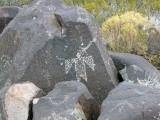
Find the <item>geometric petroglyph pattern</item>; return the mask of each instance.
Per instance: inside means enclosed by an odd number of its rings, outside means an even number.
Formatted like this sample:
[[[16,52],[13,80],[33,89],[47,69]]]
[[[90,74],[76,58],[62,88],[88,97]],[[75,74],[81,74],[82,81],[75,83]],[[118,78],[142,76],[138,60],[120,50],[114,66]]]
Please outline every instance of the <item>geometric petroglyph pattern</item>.
[[[94,61],[92,56],[87,56],[89,57],[79,57],[67,60],[65,60],[65,71],[67,75],[72,66],[72,64],[75,64],[75,68],[77,80],[80,81],[82,77],[87,83],[87,80],[86,67],[85,62],[94,72],[94,68],[95,66]]]

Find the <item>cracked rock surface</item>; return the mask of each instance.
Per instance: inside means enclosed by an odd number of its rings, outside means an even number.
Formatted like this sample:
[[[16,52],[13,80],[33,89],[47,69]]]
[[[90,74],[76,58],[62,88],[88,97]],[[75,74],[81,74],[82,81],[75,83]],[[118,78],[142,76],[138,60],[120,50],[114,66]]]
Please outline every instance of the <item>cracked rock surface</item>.
[[[3,99],[4,103],[4,107],[5,115],[7,116],[3,117],[6,119],[4,120],[29,120],[32,119],[28,117],[31,117],[29,113],[32,108],[30,106],[32,99],[36,97],[40,97],[45,95],[45,93],[40,89],[32,83],[30,82],[26,82],[24,83],[15,84],[9,87],[6,91]]]
[[[132,83],[122,82],[124,83],[120,83],[116,88],[112,90],[102,104],[101,109],[100,118],[99,116],[98,120],[159,120],[160,118],[160,89],[158,88],[145,86]]]
[[[56,84],[54,89],[46,96],[43,97],[39,99],[34,99],[33,102],[33,120],[97,120],[97,119],[99,115],[100,109],[98,104],[92,96],[84,84],[80,82],[74,81],[67,81],[65,82],[61,82]]]
[[[94,19],[87,11],[80,7],[72,7],[68,6],[60,0],[39,0],[34,3],[21,10],[13,20],[8,25],[0,36],[0,92],[5,86],[9,86],[13,84],[22,82],[29,81],[33,83],[38,87],[48,93],[53,89],[55,84],[59,82],[73,80],[83,82],[87,87],[90,91],[93,96],[100,103],[106,98],[109,92],[116,86],[118,82],[116,78],[116,69],[104,45],[100,39],[99,34],[99,27]]]
[[[149,86],[151,86],[160,87],[160,73],[157,69],[156,67],[155,67],[147,61],[147,60],[140,56],[131,54],[125,53],[109,52],[110,55],[117,69],[120,73],[123,79],[119,80],[121,81],[125,81],[137,83],[143,84]]]

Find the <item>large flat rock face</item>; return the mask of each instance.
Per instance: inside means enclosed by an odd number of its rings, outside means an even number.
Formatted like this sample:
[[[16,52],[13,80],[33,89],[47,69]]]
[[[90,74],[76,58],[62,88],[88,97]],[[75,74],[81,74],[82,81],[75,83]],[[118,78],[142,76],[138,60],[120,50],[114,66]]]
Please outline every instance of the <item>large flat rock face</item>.
[[[67,81],[65,82],[61,82],[55,85],[55,87],[48,95],[43,97],[39,99],[34,99],[33,102],[33,120],[44,120],[48,119],[53,120],[97,120],[100,110],[99,106],[95,100],[89,92],[85,85],[80,82],[74,81]]]
[[[120,84],[116,88],[112,90],[102,104],[101,108],[101,112],[99,117],[98,120],[156,120],[160,119],[160,113],[159,115],[160,107],[160,98],[159,93],[160,95],[160,89],[158,88],[135,84],[133,83],[124,82]]]
[[[88,88],[93,96],[100,102],[105,99],[109,91],[115,87],[117,83],[116,76],[116,70],[114,65],[112,61],[107,52],[105,47],[101,41],[99,35],[99,27],[91,15],[85,10],[79,7],[70,7],[63,3],[59,0],[40,0],[36,2],[36,3],[21,11],[13,21],[9,24],[0,37],[0,89],[11,84],[19,82],[30,81],[32,82],[40,88],[47,92],[52,90],[56,82],[73,80],[80,81],[84,83]]]

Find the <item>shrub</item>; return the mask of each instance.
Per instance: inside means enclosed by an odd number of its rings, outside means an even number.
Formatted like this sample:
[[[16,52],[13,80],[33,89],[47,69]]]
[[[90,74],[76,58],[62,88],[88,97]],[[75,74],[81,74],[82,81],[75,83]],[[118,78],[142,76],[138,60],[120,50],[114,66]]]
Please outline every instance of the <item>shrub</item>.
[[[160,32],[154,28],[152,28],[147,32],[149,32],[148,43],[148,49],[147,53],[148,51],[147,57],[146,57],[148,61],[152,63],[154,65],[160,70]]]
[[[142,55],[146,54],[147,48],[147,39],[148,35],[147,32],[144,31],[151,26],[151,22],[144,17],[139,13],[136,13],[132,11],[124,14],[120,15],[113,16],[102,23],[101,32],[102,36],[105,40],[108,46],[108,49],[115,52],[120,52],[133,53],[137,54]]]
[[[142,56],[152,63],[158,67],[157,64],[159,61],[159,57],[156,53],[156,55],[154,55],[148,52],[148,42],[151,35],[155,37],[159,35],[158,33],[160,33],[158,31],[150,33],[148,32],[153,25],[147,18],[142,16],[140,13],[136,13],[132,11],[130,11],[118,16],[118,15],[112,17],[107,19],[102,23],[101,30],[101,34],[106,43],[107,46],[110,51],[126,53],[130,53],[135,54]]]

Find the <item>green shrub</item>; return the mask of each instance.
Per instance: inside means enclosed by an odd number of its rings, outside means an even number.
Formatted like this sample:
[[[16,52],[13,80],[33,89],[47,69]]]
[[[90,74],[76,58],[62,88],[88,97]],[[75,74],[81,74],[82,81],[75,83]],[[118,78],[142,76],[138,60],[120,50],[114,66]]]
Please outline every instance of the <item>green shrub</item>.
[[[108,49],[115,52],[120,52],[133,53],[141,55],[142,53],[142,55],[146,54],[147,48],[147,40],[148,34],[143,30],[150,27],[151,26],[151,22],[144,17],[139,13],[136,13],[132,11],[130,12],[128,12],[119,16],[117,15],[107,19],[102,23],[101,32],[102,36],[105,40],[108,46]]]
[[[149,37],[154,34],[154,38],[160,35],[156,29],[155,27],[156,32],[149,33],[148,31],[153,25],[147,18],[142,16],[140,13],[136,13],[132,11],[130,11],[118,16],[118,15],[112,17],[105,20],[102,24],[101,29],[100,27],[102,37],[105,41],[108,48],[108,50],[116,52],[129,53],[136,54],[142,56],[147,59],[147,60],[153,64],[158,67],[159,62],[160,60],[159,53],[155,54],[154,55],[148,52],[148,45]],[[151,41],[152,43],[154,42],[152,41]],[[155,41],[154,41],[155,43],[157,42]]]

